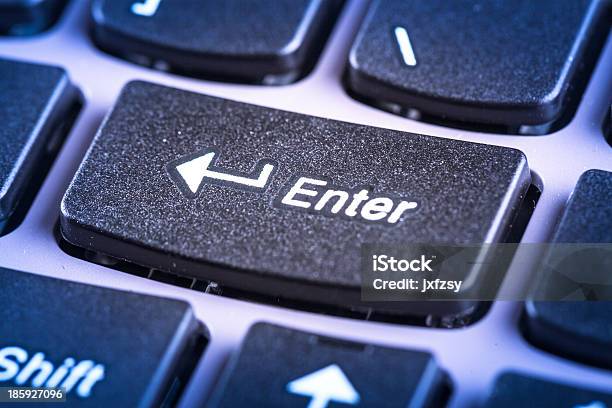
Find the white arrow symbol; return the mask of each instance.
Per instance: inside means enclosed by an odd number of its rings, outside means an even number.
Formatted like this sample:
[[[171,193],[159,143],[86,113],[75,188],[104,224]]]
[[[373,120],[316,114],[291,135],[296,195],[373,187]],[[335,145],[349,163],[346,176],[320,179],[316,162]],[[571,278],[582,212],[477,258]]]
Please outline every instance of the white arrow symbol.
[[[324,408],[332,401],[348,404],[355,405],[359,403],[360,397],[344,373],[337,364],[333,364],[292,381],[287,384],[286,388],[288,392],[312,398],[307,408]]]
[[[405,64],[409,66],[416,66],[417,64],[416,58],[407,30],[403,27],[397,26],[394,31],[395,35],[397,41]]]
[[[258,176],[249,175],[245,176],[234,173],[216,171],[211,169],[211,165],[215,158],[216,152],[212,151],[198,156],[188,161],[182,163],[176,166],[176,170],[187,186],[192,194],[196,194],[204,179],[208,179],[237,184],[256,189],[263,189],[267,184],[270,177],[274,170],[274,165],[260,160],[253,173],[259,172]]]
[[[157,11],[162,0],[145,0],[143,1],[137,2],[132,5],[131,9],[133,13],[142,16],[146,17],[150,17],[154,15]]]

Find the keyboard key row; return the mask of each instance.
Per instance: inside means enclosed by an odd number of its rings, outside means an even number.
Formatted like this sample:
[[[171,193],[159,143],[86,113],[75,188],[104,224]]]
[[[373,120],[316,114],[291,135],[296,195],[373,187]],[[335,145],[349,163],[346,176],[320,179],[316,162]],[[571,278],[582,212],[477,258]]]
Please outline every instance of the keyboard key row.
[[[524,157],[516,151],[370,128],[226,101],[143,83],[128,85],[64,201],[61,227],[66,238],[74,244],[133,263],[208,281],[244,292],[345,308],[373,307],[360,303],[359,247],[362,242],[502,242],[530,179]],[[57,129],[74,105],[77,93],[62,69],[4,60],[0,62],[2,94],[0,118],[11,125],[3,130],[1,218],[5,224],[18,205],[49,146],[57,144]],[[555,241],[560,242],[610,242],[609,227],[603,220],[609,219],[609,173],[595,171],[587,173],[577,188]],[[604,304],[554,305],[532,302],[528,306],[530,338],[547,347],[584,360],[601,362],[602,353],[577,356],[576,347],[557,345],[550,334],[535,331],[556,326],[539,322],[562,315],[554,310],[570,307],[581,322],[584,312],[594,319],[606,311]],[[400,308],[375,305],[377,311],[423,318],[432,315],[459,315],[477,305],[473,302],[447,302],[444,310],[430,302]],[[115,166],[108,166],[106,158],[116,150],[134,152],[130,156],[118,155]],[[177,101],[190,108],[187,115],[175,115],[171,108]],[[130,118],[156,116],[141,130]],[[86,179],[87,172],[110,181],[106,185]],[[282,251],[275,250],[277,233],[286,241]],[[329,244],[335,240],[343,251],[329,251]],[[561,325],[581,325],[564,317]],[[361,135],[362,139],[348,140],[344,134]],[[140,208],[141,218],[133,216],[132,208]],[[452,170],[453,177],[446,182],[442,176]],[[478,207],[469,199],[481,196]],[[233,112],[233,119],[225,118],[227,110]],[[311,258],[301,257],[307,247]],[[514,199],[502,206],[506,195]],[[510,187],[515,176],[522,181]],[[92,192],[87,185],[100,185]],[[171,264],[163,263],[171,254]],[[602,321],[603,334],[608,326]]]
[[[76,246],[152,268],[264,296],[338,307],[369,310],[373,305],[361,303],[360,255],[362,243],[429,242],[462,244],[477,242],[503,242],[530,184],[530,174],[524,154],[516,150],[438,138],[352,124],[240,103],[141,82],[127,85],[94,142],[64,198],[61,207],[61,231],[66,240]],[[377,309],[424,318],[432,313],[458,315],[474,309],[476,302],[411,303],[399,309],[389,301]]]
[[[606,20],[612,6],[608,0],[499,1],[486,3],[474,0],[464,0],[459,2],[386,0],[373,2],[352,46],[346,69],[348,90],[357,98],[378,107],[407,115],[455,125],[466,124],[491,125],[501,132],[533,134],[547,133],[567,122],[578,102],[607,31]],[[199,0],[94,0],[91,5],[92,34],[94,42],[105,51],[143,65],[212,79],[277,85],[291,83],[305,76],[315,64],[344,2],[340,0],[282,0],[271,2],[260,0],[203,1]],[[0,31],[29,32],[47,27],[63,7],[65,0],[0,0]]]
[[[464,0],[459,2],[386,0],[373,2],[352,46],[347,64],[348,87],[352,94],[371,104],[415,117],[431,117],[451,123],[471,123],[492,125],[517,133],[547,133],[575,106],[607,31],[604,21],[610,7],[610,2],[598,0],[497,1],[484,3],[474,0]],[[277,84],[294,82],[312,67],[338,12],[341,1],[300,0],[267,2],[234,0],[230,1],[96,0],[92,7],[94,41],[103,49],[142,64],[211,78]]]
[[[169,406],[176,402],[202,354],[207,341],[205,328],[194,316],[190,306],[185,302],[79,284],[0,268],[0,386],[57,388],[64,392],[67,407],[86,406],[148,407]],[[249,330],[242,344],[225,368],[206,406],[211,407],[273,406],[278,407],[374,406],[379,407],[440,407],[446,404],[452,389],[449,377],[431,353],[359,343],[258,322]],[[612,403],[612,395],[576,386],[570,386],[514,373],[505,373],[497,380],[486,403],[485,407],[513,407],[518,406],[603,408]]]

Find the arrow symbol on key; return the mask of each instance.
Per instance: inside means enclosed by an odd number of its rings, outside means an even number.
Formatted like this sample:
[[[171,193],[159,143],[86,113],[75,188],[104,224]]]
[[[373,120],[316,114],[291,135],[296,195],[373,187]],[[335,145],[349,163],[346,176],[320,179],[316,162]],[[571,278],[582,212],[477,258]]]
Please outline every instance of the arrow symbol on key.
[[[151,17],[156,14],[162,0],[145,0],[143,1],[137,2],[132,5],[131,10],[134,14],[145,17]]]
[[[326,408],[331,401],[353,405],[359,404],[360,396],[344,373],[338,365],[333,364],[290,382],[286,386],[287,391],[294,394],[310,397],[312,399],[306,408]]]
[[[171,176],[183,193],[190,198],[194,198],[197,194],[202,184],[206,182],[252,191],[255,190],[264,190],[268,183],[275,169],[275,165],[270,160],[262,160],[257,163],[251,174],[245,174],[235,171],[223,170],[214,167],[218,155],[216,151],[207,151],[202,153],[191,156],[185,159],[180,159],[178,165],[176,161],[169,164],[168,169]]]

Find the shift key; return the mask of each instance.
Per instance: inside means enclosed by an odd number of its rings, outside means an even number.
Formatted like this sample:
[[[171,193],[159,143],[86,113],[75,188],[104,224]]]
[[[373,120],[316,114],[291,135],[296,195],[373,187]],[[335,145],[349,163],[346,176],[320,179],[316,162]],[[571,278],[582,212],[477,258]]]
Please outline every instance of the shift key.
[[[0,268],[0,391],[0,405],[10,400],[8,390],[29,387],[49,388],[47,396],[51,396],[50,390],[60,391],[65,401],[61,405],[67,407],[152,407],[175,400],[204,345],[202,326],[194,317],[189,305],[183,302],[73,283]],[[38,402],[30,398],[26,402]]]

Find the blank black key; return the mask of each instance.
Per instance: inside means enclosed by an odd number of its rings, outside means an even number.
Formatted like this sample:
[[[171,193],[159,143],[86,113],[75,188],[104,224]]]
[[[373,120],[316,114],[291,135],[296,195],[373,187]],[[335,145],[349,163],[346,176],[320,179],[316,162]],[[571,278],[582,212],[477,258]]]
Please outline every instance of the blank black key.
[[[554,242],[567,243],[612,243],[612,173],[600,170],[589,170],[582,175],[568,203],[553,239]]]
[[[426,352],[396,349],[366,344],[355,343],[261,323],[252,327],[241,347],[240,353],[230,362],[208,406],[217,408],[228,407],[352,407],[440,407],[448,393],[447,377],[438,365],[432,355]]]
[[[357,95],[379,104],[395,104],[407,109],[415,109],[426,115],[447,120],[518,127],[522,125],[541,125],[557,120],[568,104],[568,99],[581,81],[579,70],[592,55],[588,45],[595,45],[594,34],[602,32],[599,22],[608,2],[596,0],[488,1],[467,0],[455,1],[386,0],[373,2],[350,53],[348,72],[348,86]]]
[[[602,366],[612,367],[612,301],[589,301],[589,291],[582,288],[568,285],[566,297],[570,299],[580,299],[584,301],[569,301],[557,302],[529,301],[526,306],[525,327],[527,337],[534,343],[541,347],[564,356]],[[612,173],[599,170],[591,170],[582,175],[562,217],[553,240],[556,243],[612,243]],[[583,266],[583,274],[603,277],[602,281],[608,281],[611,260],[607,251],[607,260],[597,253],[588,266]],[[550,283],[544,276],[537,289],[540,296],[546,296]]]
[[[216,282],[221,286],[249,293],[341,307],[363,307],[360,301],[360,248],[362,243],[434,242],[465,243],[503,241],[531,178],[523,153],[506,148],[461,142],[346,123],[244,104],[135,81],[126,87],[63,200],[61,222],[64,237],[75,245],[160,270]],[[421,309],[411,305],[409,313],[428,316],[433,310],[464,311],[465,304],[424,302]]]
[[[66,0],[0,0],[0,34],[21,35],[28,35],[37,33],[46,29],[52,25],[59,16],[66,3]]]
[[[271,83],[287,83],[296,80],[312,66],[323,44],[341,4],[341,0],[278,0],[273,2],[266,0],[171,0],[94,0],[92,7],[94,41],[104,50],[146,65],[197,75],[230,80]]]
[[[159,407],[164,399],[170,404],[176,397],[176,393],[184,384],[187,375],[197,361],[204,343],[200,323],[195,319],[190,307],[184,302],[78,284],[0,268],[0,376],[0,387],[45,387],[60,388],[65,391],[68,407]]]
[[[562,407],[573,408],[606,408],[612,405],[612,394],[605,393],[577,386],[573,386],[515,373],[503,373],[496,381],[493,389],[484,407],[489,408],[513,408],[517,407],[532,408],[558,408]]]
[[[61,139],[63,128],[74,116],[78,92],[71,84],[65,71],[59,68],[0,59],[0,135],[0,232],[2,225],[16,209],[34,175],[40,172],[44,160],[59,144],[58,139]]]

